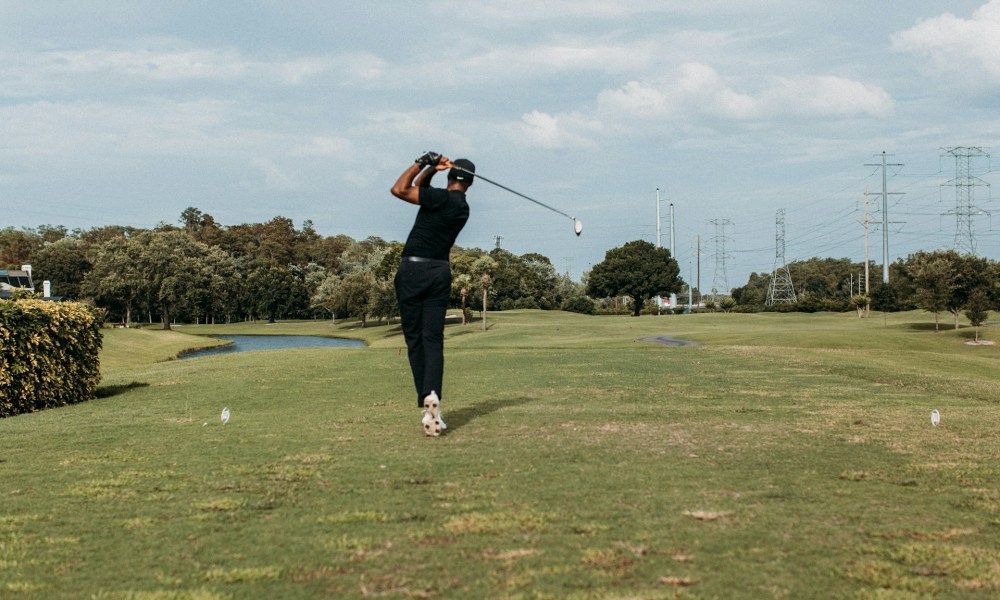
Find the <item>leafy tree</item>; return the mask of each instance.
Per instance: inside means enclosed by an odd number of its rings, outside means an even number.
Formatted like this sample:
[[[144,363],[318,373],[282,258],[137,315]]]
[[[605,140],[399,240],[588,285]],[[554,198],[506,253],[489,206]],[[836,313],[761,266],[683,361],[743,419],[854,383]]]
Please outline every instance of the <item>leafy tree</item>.
[[[42,248],[44,241],[42,237],[29,228],[17,230],[11,227],[0,230],[0,268],[7,269],[19,269],[22,264],[30,263],[35,253]]]
[[[523,265],[522,286],[523,292],[522,298],[530,298],[537,308],[548,309],[558,307],[556,295],[556,286],[558,279],[555,268],[547,257],[537,253],[528,253],[520,257]]]
[[[770,274],[751,273],[745,286],[733,288],[731,291],[731,295],[734,301],[739,305],[759,310],[764,308],[767,297],[768,288],[771,279]]]
[[[374,274],[377,278],[388,281],[393,281],[400,263],[402,251],[405,246],[401,243],[395,242],[389,244],[382,253],[382,258],[379,264],[374,270]]]
[[[340,272],[341,258],[345,251],[356,241],[345,235],[338,235],[320,239],[315,242],[315,246],[310,249],[312,256],[312,260],[323,266],[330,272]]]
[[[304,282],[297,277],[289,268],[276,265],[265,266],[261,265],[254,270],[247,277],[247,288],[249,305],[256,315],[266,316],[269,323],[273,323],[279,318],[293,312],[299,305],[305,303],[302,298],[308,298]]]
[[[627,295],[633,299],[633,316],[640,316],[644,299],[659,295],[667,295],[680,291],[679,267],[667,248],[657,248],[649,242],[638,240],[608,251],[603,261],[594,266],[590,273],[587,288],[588,295],[592,297],[602,297]]]
[[[293,264],[295,259],[295,245],[298,235],[294,227],[292,220],[284,217],[276,216],[270,221],[256,227],[259,247],[258,252],[258,264],[283,265]]]
[[[171,312],[191,301],[191,292],[208,285],[203,276],[200,261],[208,254],[208,246],[193,240],[183,230],[145,232],[135,239],[139,242],[137,265],[148,285],[151,301],[159,307],[164,330],[171,329]]]
[[[56,242],[66,237],[68,232],[66,227],[61,225],[56,226],[50,225],[39,225],[36,230],[43,243],[47,244]]]
[[[970,322],[976,329],[976,340],[978,343],[979,337],[979,327],[985,323],[988,319],[990,311],[990,303],[985,289],[975,289],[969,296],[966,306],[965,313]]]
[[[314,293],[310,296],[310,305],[315,309],[321,310],[330,314],[332,319],[335,320],[337,313],[337,288],[340,284],[341,278],[334,274],[328,274],[326,278],[321,282]]]
[[[366,327],[368,312],[374,295],[375,285],[375,277],[369,273],[356,272],[345,276],[336,288],[334,296],[334,304],[337,310],[341,310],[350,316],[359,317],[363,328]]]
[[[525,277],[527,273],[527,269],[522,258],[502,248],[496,248],[488,254],[493,260],[493,267],[489,270],[490,279],[489,288],[491,289],[492,305],[497,309],[501,310],[512,309],[518,300],[528,295]]]
[[[988,291],[994,284],[990,279],[990,271],[988,259],[969,255],[959,255],[955,250],[941,253],[954,263],[954,279],[955,285],[948,303],[948,309],[954,314],[955,329],[959,329],[959,319],[962,312],[966,307],[972,294],[978,290]]]
[[[141,251],[141,245],[137,238],[127,238],[123,236],[109,238],[99,246],[92,263],[92,267],[81,283],[81,294],[104,306],[117,306],[123,309],[122,321],[127,325],[131,323],[133,310],[143,299],[149,297],[149,284],[139,265],[139,255]]]
[[[371,314],[381,317],[389,317],[398,313],[395,296],[395,291],[390,282],[386,281],[379,282],[372,273],[355,272],[344,276],[331,275],[326,278],[311,299],[312,306],[330,313],[335,319],[338,314],[360,318],[363,328],[367,323],[367,316]]]
[[[376,236],[372,236],[364,240],[353,242],[350,246],[341,256],[339,274],[344,275],[358,273],[374,275],[380,269],[386,256],[395,246]],[[398,265],[398,254],[396,262]],[[398,247],[399,252],[402,247]]]
[[[939,331],[939,312],[947,309],[955,290],[954,261],[949,258],[957,258],[957,255],[950,257],[935,253],[931,254],[920,252],[911,257],[909,271],[916,289],[914,300],[917,306],[923,310],[933,313],[935,317],[935,331]]]
[[[86,231],[79,232],[77,236],[91,248],[99,247],[106,242],[112,239],[119,238],[129,238],[136,237],[145,230],[128,226],[121,226],[109,225],[107,226],[96,227]]]
[[[195,240],[213,246],[218,245],[222,237],[222,230],[215,221],[212,216],[194,207],[189,207],[181,213],[180,222],[184,227],[184,230]]]
[[[36,290],[41,287],[41,282],[47,280],[51,282],[54,295],[76,299],[80,297],[81,282],[92,266],[88,259],[86,245],[76,238],[70,237],[65,237],[53,242],[48,242],[37,252],[32,260],[33,274]]]
[[[231,321],[238,308],[237,301],[242,290],[243,279],[237,261],[222,249],[218,247],[210,247],[201,263],[202,267],[201,279],[204,283],[204,289],[203,300],[199,311],[206,316],[206,322],[215,323],[217,317],[224,317],[227,323]]]
[[[392,280],[372,277],[372,287],[369,298],[367,311],[375,320],[384,319],[389,320],[400,313],[394,285]]]
[[[305,220],[301,229],[298,233],[295,240],[295,260],[297,264],[320,263],[322,254],[322,242],[323,238],[317,233],[311,220]]]

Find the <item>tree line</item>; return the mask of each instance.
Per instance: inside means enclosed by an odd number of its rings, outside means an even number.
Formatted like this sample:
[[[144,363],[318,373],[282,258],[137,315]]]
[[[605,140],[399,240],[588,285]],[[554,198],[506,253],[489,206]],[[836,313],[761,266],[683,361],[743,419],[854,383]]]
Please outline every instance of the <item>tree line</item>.
[[[772,273],[752,273],[746,285],[732,290],[732,296],[736,306],[746,310],[768,310],[810,312],[821,311],[846,311],[863,306],[887,312],[921,309],[934,314],[937,325],[941,313],[951,313],[957,328],[960,315],[966,311],[980,312],[1000,309],[1000,262],[983,257],[960,253],[954,250],[918,251],[889,265],[889,283],[883,283],[880,268],[877,272],[870,267],[870,281],[865,293],[864,264],[844,259],[810,259],[787,264],[797,298],[796,303],[767,305],[767,296]]]
[[[166,329],[175,322],[210,323],[257,320],[357,317],[362,320],[391,318],[397,314],[393,280],[404,244],[373,237],[358,241],[345,235],[321,236],[307,220],[299,230],[290,219],[278,216],[265,223],[222,226],[210,215],[192,207],[182,213],[177,226],[163,223],[149,230],[114,225],[70,231],[60,226],[0,230],[0,266],[32,265],[34,282],[52,281],[53,295],[90,301],[107,310],[110,320],[126,323],[158,320]],[[535,308],[544,309],[572,308],[574,300],[585,299],[584,286],[557,272],[547,257],[534,253],[518,256],[499,248],[489,251],[456,247],[452,252],[453,306],[462,307],[464,317],[472,310],[482,310],[484,298],[491,309]]]
[[[0,269],[32,263],[35,281],[51,280],[54,295],[93,302],[108,311],[109,319],[125,323],[157,320],[168,328],[173,322],[208,323],[259,320],[357,317],[363,322],[393,318],[397,313],[393,280],[404,244],[375,237],[357,241],[345,235],[321,236],[307,220],[298,230],[290,219],[278,216],[267,222],[224,226],[195,207],[183,210],[177,225],[162,223],[151,230],[112,225],[72,231],[60,226],[0,230]],[[451,256],[453,276],[452,304],[467,319],[472,311],[527,308],[570,310],[587,314],[659,312],[652,298],[676,293],[686,302],[688,289],[670,252],[644,241],[632,241],[613,249],[578,282],[556,271],[548,257],[533,252],[519,256],[499,248],[488,251],[455,247]],[[971,308],[988,311],[1000,307],[1000,262],[944,250],[915,253],[890,265],[890,284],[883,284],[874,269],[867,294],[862,279],[865,265],[845,259],[813,258],[787,264],[798,300],[792,304],[767,305],[771,273],[755,273],[729,296],[702,298],[698,288],[690,290],[695,308],[749,311],[847,311],[861,307],[890,312],[920,308],[935,314],[950,312],[955,318]]]

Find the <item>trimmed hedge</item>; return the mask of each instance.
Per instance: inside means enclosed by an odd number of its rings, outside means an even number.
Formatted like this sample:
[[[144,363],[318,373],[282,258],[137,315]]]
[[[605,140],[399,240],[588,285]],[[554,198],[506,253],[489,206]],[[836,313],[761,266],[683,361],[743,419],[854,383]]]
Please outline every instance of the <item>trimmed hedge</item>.
[[[34,299],[0,300],[0,418],[93,399],[100,378],[98,354],[102,344],[99,320],[88,306],[73,302],[51,302]]]

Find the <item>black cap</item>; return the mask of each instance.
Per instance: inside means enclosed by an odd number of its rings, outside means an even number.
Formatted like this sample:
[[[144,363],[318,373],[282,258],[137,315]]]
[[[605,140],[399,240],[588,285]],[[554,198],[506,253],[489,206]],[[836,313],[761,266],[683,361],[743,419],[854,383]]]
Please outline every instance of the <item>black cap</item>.
[[[449,171],[448,178],[450,180],[455,180],[465,182],[471,184],[474,178],[475,166],[469,159],[461,158],[452,162],[453,168]]]

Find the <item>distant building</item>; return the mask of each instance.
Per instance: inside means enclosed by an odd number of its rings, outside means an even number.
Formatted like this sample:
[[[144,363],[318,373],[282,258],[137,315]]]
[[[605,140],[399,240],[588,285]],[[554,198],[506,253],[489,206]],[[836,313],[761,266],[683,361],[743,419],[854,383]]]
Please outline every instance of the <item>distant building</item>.
[[[25,290],[30,292],[34,292],[31,269],[31,265],[22,265],[22,270],[0,270],[0,298],[9,298],[13,295],[14,290]]]

